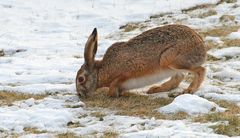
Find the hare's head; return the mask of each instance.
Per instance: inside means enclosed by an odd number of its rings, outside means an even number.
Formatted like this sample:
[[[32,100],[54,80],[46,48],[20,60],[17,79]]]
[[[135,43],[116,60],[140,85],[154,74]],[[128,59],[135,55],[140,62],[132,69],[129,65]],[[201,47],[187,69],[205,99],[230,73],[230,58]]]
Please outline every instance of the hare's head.
[[[97,29],[95,28],[92,33],[89,37],[86,43],[85,47],[84,56],[85,62],[78,71],[77,73],[76,80],[76,89],[79,96],[86,97],[88,93],[90,93],[96,90],[97,86],[97,70],[95,67],[95,60],[94,60],[97,49]]]

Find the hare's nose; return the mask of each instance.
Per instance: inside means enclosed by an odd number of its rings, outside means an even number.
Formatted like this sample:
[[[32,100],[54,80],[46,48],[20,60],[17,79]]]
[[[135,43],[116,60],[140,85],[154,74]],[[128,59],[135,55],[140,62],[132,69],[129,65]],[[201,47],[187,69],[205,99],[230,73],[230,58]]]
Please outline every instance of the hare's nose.
[[[79,97],[80,98],[86,98],[87,96],[87,92],[84,90],[79,90],[77,93],[77,94]]]

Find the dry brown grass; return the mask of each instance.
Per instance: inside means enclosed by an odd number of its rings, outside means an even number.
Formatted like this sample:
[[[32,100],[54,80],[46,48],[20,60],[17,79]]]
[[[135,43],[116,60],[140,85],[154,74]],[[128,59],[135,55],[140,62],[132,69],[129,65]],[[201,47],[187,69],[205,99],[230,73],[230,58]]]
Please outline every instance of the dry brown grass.
[[[220,26],[216,27],[214,29],[210,29],[205,31],[198,31],[200,35],[204,38],[207,36],[223,37],[224,37],[231,33],[232,32],[237,31],[239,28],[239,26]]]
[[[103,135],[103,136],[100,137],[102,138],[116,138],[120,135],[116,132],[114,131],[105,131]]]
[[[221,20],[219,21],[223,23],[228,22],[234,22],[235,20],[235,16],[231,15],[222,15],[219,20]]]
[[[103,112],[99,111],[94,111],[96,112],[92,112],[91,115],[101,119],[102,118],[107,115]]]
[[[13,102],[21,100],[25,100],[31,98],[37,99],[36,100],[45,98],[48,95],[38,94],[28,94],[20,93],[10,92],[0,91],[0,105],[11,105]]]
[[[200,18],[204,18],[214,15],[218,14],[217,13],[214,9],[209,9],[208,11],[203,13],[197,16]]]
[[[36,128],[25,127],[27,128],[24,128],[24,131],[28,133],[35,134],[39,134],[46,133],[48,132],[44,130],[40,130]]]
[[[85,127],[85,125],[81,124],[78,122],[73,122],[71,121],[67,123],[67,126],[70,128]]]
[[[0,49],[0,57],[5,55],[3,49]]]
[[[193,7],[187,9],[183,9],[182,12],[184,13],[192,11],[199,9],[210,8],[208,7],[213,7],[216,5],[212,4],[200,4],[202,5],[197,5]]]
[[[234,40],[230,39],[225,39],[221,40],[225,43],[223,44],[228,47],[233,46],[240,46],[240,39],[232,39]]]
[[[207,61],[216,61],[221,60],[211,55],[207,54]]]
[[[165,16],[173,14],[170,12],[166,12],[168,13],[163,13],[152,15],[151,14],[150,19],[160,18]]]
[[[222,124],[211,126],[211,128],[213,128],[216,133],[231,136],[239,136],[240,134],[240,116],[238,115],[240,112],[240,107],[237,105],[233,103],[225,101],[213,101],[219,105],[228,109],[228,111],[221,113],[213,113],[204,115],[200,115],[200,116],[194,118],[193,120],[197,122],[205,122],[203,123],[210,122],[227,121],[228,121],[228,124]]]
[[[65,133],[59,134],[55,137],[60,138],[82,138],[84,137],[78,136],[77,137],[74,133],[70,132]]]
[[[145,117],[149,118],[154,117],[158,119],[170,119],[175,120],[180,119],[184,119],[188,116],[187,115],[186,113],[179,113],[171,115],[165,115],[161,114],[154,109],[156,109],[166,105],[170,103],[174,99],[170,98],[152,98],[148,96],[143,95],[139,95],[131,93],[127,93],[123,96],[118,98],[111,98],[104,94],[102,93],[106,93],[101,90],[97,92],[91,96],[87,98],[82,100],[86,105],[88,107],[95,107],[106,108],[115,111],[117,115],[125,115],[132,116]]]
[[[137,29],[142,29],[146,27],[144,24],[137,22],[135,23],[127,23],[126,25],[120,26],[119,30],[120,29],[121,29],[125,32],[129,32],[133,31]]]
[[[217,5],[219,4],[226,3],[224,2],[229,3],[234,3],[238,1],[236,0],[220,0],[217,4]]]

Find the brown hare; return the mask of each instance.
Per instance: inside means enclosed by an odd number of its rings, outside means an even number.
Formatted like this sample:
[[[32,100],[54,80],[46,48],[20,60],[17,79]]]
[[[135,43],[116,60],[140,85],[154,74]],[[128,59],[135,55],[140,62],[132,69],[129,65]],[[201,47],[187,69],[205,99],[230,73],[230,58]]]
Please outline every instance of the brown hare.
[[[167,25],[162,27],[158,27],[147,31],[125,42],[118,42],[109,47],[102,60],[94,60],[97,51],[98,41],[96,27],[86,42],[84,56],[85,62],[77,73],[76,80],[76,88],[79,95],[85,97],[87,94],[92,92],[101,87],[109,87],[109,96],[119,96],[124,91],[136,88],[138,88],[155,83],[167,78],[172,77],[168,81],[159,86],[152,87],[146,92],[149,94],[168,91],[177,87],[184,78],[184,72],[191,72],[194,76],[193,80],[188,88],[181,93],[194,93],[200,86],[204,78],[205,72],[205,68],[201,66],[205,61],[206,57],[206,52],[204,42],[200,36],[195,31],[184,25]]]

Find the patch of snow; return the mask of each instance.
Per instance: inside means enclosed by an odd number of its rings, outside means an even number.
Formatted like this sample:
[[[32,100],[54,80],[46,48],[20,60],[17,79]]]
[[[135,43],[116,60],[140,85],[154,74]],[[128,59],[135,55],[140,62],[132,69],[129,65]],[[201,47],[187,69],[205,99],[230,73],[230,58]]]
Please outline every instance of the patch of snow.
[[[208,92],[213,93],[221,93],[224,91],[218,86],[210,85],[206,83],[203,83],[202,85],[196,93],[197,95],[201,95],[205,93],[210,93]]]
[[[196,95],[186,94],[184,94],[177,97],[173,100],[173,102],[168,105],[165,106],[158,109],[159,112],[167,114],[172,113],[184,112],[189,114],[190,115],[200,114],[204,114],[208,113],[212,111],[221,112],[225,111],[225,109],[219,106],[213,102],[211,102],[207,100]]]
[[[208,53],[213,56],[217,58],[229,57],[233,57],[240,56],[240,47],[227,47],[229,48],[225,48],[214,50],[209,51]]]
[[[28,127],[33,128],[37,128],[41,130],[53,131],[57,131],[62,130],[66,127],[67,123],[72,119],[73,119],[73,116],[70,110],[66,108],[64,108],[64,104],[62,100],[59,100],[51,98],[46,98],[42,100],[40,100],[36,101],[32,98],[25,101],[17,102],[13,106],[9,107],[0,107],[0,121],[1,119],[0,128],[1,128],[5,131],[13,131],[17,133],[21,133],[25,131],[23,129]]]
[[[229,39],[240,39],[240,31],[236,32],[234,32],[230,33],[227,37]]]
[[[212,74],[213,78],[216,78],[220,80],[225,82],[229,82],[240,81],[240,72],[229,67],[225,67],[220,70],[213,73]]]
[[[219,135],[210,133],[213,131],[208,128],[204,128],[204,124],[197,123],[189,125],[185,125],[189,123],[187,123],[183,121],[163,121],[165,122],[161,122],[161,125],[156,127],[153,129],[145,130],[137,132],[133,132],[121,135],[121,137],[126,138],[150,138],[169,137],[189,137],[200,138],[204,137],[219,138],[225,138],[228,136]]]
[[[240,95],[238,94],[223,94],[211,93],[207,93],[203,96],[206,98],[210,98],[216,100],[225,100],[227,101],[238,102],[239,104],[240,100]]]
[[[221,37],[206,36],[208,37],[205,37],[206,42],[207,41],[211,41],[218,44],[223,44],[223,41],[219,38]]]
[[[100,121],[96,119],[88,117],[84,118],[80,118],[80,123],[85,125],[84,127],[76,128],[72,130],[79,135],[87,137],[92,137],[91,133],[96,133],[100,134],[106,132],[106,131],[115,132],[119,134],[119,137],[124,137],[122,138],[129,137],[145,137],[174,137],[172,136],[181,137],[187,136],[192,137],[202,137],[206,136],[221,137],[226,137],[220,135],[214,134],[212,129],[208,128],[208,126],[213,124],[207,124],[195,123],[189,122],[185,120],[178,120],[174,121],[168,120],[155,120],[154,118],[148,119],[144,119],[137,117],[124,116],[112,115],[108,115],[104,117],[103,116],[103,121]],[[102,136],[100,135],[96,135],[100,137]]]
[[[19,137],[20,138],[52,138],[55,136],[52,134],[28,134],[24,135]]]

